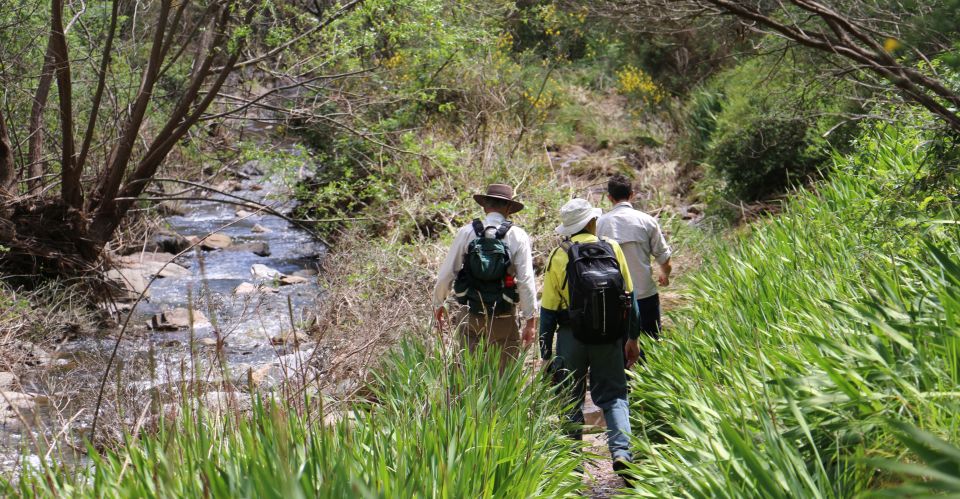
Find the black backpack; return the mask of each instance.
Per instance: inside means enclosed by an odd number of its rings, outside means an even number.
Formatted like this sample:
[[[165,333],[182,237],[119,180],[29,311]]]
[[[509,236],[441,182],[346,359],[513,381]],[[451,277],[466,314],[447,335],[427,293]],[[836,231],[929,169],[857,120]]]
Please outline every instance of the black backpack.
[[[509,248],[503,240],[513,224],[509,221],[505,221],[497,228],[495,237],[489,238],[485,236],[486,229],[480,219],[475,219],[472,225],[477,237],[469,243],[461,268],[454,283],[454,292],[458,303],[468,305],[471,313],[480,314],[502,313],[510,311],[518,299],[517,288],[506,286],[507,270],[511,264]]]
[[[566,272],[566,282],[569,286],[570,302],[568,306],[569,321],[574,337],[586,344],[603,344],[612,343],[626,336],[631,305],[618,259],[610,243],[601,239],[596,242],[582,243],[573,242],[568,239],[560,247],[567,250],[568,258]]]

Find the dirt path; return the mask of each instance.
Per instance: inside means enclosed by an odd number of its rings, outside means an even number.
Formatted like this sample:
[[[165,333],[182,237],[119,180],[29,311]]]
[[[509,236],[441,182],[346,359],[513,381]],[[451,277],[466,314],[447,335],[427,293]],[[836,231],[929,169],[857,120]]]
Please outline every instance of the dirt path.
[[[617,496],[625,486],[624,482],[620,477],[613,473],[607,447],[606,437],[604,433],[586,434],[583,439],[588,446],[586,452],[602,456],[585,462],[585,481],[588,488],[586,496],[593,498],[607,498]]]

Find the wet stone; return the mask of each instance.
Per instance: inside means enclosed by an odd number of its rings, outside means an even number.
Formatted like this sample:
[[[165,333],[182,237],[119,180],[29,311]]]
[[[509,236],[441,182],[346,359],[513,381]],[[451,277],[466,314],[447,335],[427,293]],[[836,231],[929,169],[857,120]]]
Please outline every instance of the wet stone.
[[[292,275],[288,276],[284,275],[279,278],[279,283],[282,285],[289,285],[304,284],[310,282],[309,278]]]
[[[227,235],[219,233],[215,233],[205,237],[201,240],[200,245],[203,250],[209,251],[226,248],[232,244],[232,239]]]
[[[151,321],[151,328],[158,331],[173,331],[188,328],[190,324],[190,311],[186,308],[175,308],[177,309],[168,310],[154,316]],[[211,322],[200,312],[194,309],[193,314],[193,322],[195,327],[200,327],[209,326]]]
[[[234,289],[234,294],[240,295],[243,294],[251,294],[256,292],[257,288],[254,284],[247,282],[243,282]]]
[[[272,230],[264,226],[259,224],[255,224],[251,229],[252,234],[253,233],[268,233],[272,232]]]
[[[273,269],[262,264],[253,264],[251,267],[251,273],[255,278],[266,279],[274,279],[282,277],[284,275],[276,269]]]
[[[284,332],[271,338],[271,344],[276,345],[293,344],[304,343],[310,341],[310,337],[306,334],[302,332]]]

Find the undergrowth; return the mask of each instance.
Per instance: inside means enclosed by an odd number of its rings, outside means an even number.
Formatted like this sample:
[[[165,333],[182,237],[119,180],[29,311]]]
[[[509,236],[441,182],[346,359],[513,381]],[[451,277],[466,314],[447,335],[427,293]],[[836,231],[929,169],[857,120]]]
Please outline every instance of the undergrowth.
[[[960,318],[960,235],[955,220],[956,186],[948,179],[935,190],[920,186],[930,178],[950,179],[955,173],[941,153],[945,140],[906,126],[869,129],[853,147],[858,153],[836,159],[831,179],[789,201],[783,215],[753,226],[747,235],[704,254],[704,267],[690,280],[691,307],[674,315],[679,325],[662,345],[651,346],[651,361],[632,376],[632,413],[642,434],[638,441],[637,492],[644,496],[733,497],[852,497],[900,480],[880,471],[870,458],[912,459],[894,424],[915,425],[951,442],[959,438],[960,337],[956,326]]]
[[[574,471],[580,460],[574,443],[559,432],[559,403],[546,383],[532,382],[519,362],[501,371],[485,352],[455,357],[408,341],[391,353],[375,375],[369,403],[356,406],[347,414],[325,414],[318,400],[306,405],[313,409],[302,414],[267,400],[257,401],[250,414],[225,414],[217,418],[203,410],[192,412],[188,406],[176,421],[167,421],[156,434],[128,440],[125,447],[93,455],[91,466],[72,470],[60,464],[25,472],[18,482],[5,481],[0,487],[5,495],[93,497],[557,497],[574,495],[581,487],[581,479]]]

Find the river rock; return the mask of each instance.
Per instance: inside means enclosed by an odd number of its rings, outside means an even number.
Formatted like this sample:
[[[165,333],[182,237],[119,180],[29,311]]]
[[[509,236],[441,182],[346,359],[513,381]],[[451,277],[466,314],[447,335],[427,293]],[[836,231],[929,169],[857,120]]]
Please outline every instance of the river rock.
[[[166,253],[177,254],[188,248],[191,244],[188,239],[178,234],[170,232],[161,232],[154,235],[147,244],[143,248],[144,252]]]
[[[146,261],[137,263],[125,264],[125,269],[136,271],[142,273],[144,277],[148,278],[154,276],[163,278],[170,277],[188,277],[192,275],[191,271],[177,264],[170,262],[167,263],[154,261]]]
[[[8,391],[2,391],[0,394],[0,402],[7,411],[18,410],[16,411],[33,410],[36,406],[36,402],[33,395],[18,392]]]
[[[244,218],[251,217],[256,215],[256,212],[249,211],[244,209],[240,209],[235,212],[235,216],[238,218]]]
[[[203,250],[210,251],[229,247],[232,243],[232,239],[227,235],[220,233],[214,233],[216,234],[211,234],[205,237],[201,240],[200,245]]]
[[[130,299],[142,294],[149,296],[147,288],[149,280],[141,271],[137,270],[120,268],[122,269],[111,269],[105,273],[105,277],[116,284],[123,290],[128,291],[128,296],[124,297],[118,297],[118,299]]]
[[[223,192],[234,192],[242,190],[242,185],[240,181],[234,180],[224,180],[213,187],[217,190]]]
[[[243,282],[234,289],[234,294],[240,295],[245,294],[251,294],[256,292],[257,288],[254,284],[247,282]]]
[[[264,279],[276,279],[281,277],[284,275],[276,269],[273,269],[262,264],[253,264],[251,267],[251,273],[255,278]]]
[[[158,331],[169,331],[188,328],[189,324],[190,311],[186,308],[175,308],[177,309],[168,310],[154,316],[151,321],[151,328]],[[193,309],[193,315],[194,327],[201,327],[210,326],[209,320],[199,311]]]
[[[14,373],[10,372],[0,372],[0,390],[6,390],[10,388],[18,382],[18,378]]]
[[[153,262],[166,263],[174,261],[177,256],[173,254],[164,252],[141,252],[119,257],[118,262],[123,266],[138,264],[145,262]]]
[[[201,346],[212,347],[217,345],[217,339],[213,337],[206,337],[198,340],[197,341]],[[226,345],[226,343],[223,344]]]
[[[294,272],[290,275],[301,277],[310,278],[318,275],[318,271],[315,269],[302,269]]]
[[[275,345],[294,344],[304,343],[310,341],[310,337],[305,333],[298,331],[286,331],[271,338],[271,343]]]
[[[264,226],[259,224],[255,224],[251,229],[251,232],[256,233],[268,233],[272,232],[272,230]]]
[[[302,284],[310,282],[309,278],[292,275],[282,275],[279,279],[279,283],[282,285],[291,285]]]
[[[250,371],[250,382],[252,387],[261,388],[268,388],[275,385],[284,378],[282,370],[277,364],[266,364]]]
[[[265,257],[270,256],[271,252],[268,244],[264,242],[253,242],[247,243],[233,245],[228,248],[231,251],[248,251],[258,256]]]

